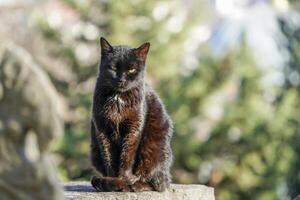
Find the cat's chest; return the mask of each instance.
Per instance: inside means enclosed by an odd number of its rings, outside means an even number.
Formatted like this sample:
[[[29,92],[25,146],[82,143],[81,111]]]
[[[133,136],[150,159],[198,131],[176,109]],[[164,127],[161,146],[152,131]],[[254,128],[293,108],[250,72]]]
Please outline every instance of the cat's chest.
[[[126,116],[131,110],[131,109],[128,105],[128,103],[126,99],[120,95],[117,94],[107,99],[104,103],[104,109],[103,109],[105,117],[109,120],[114,122],[116,123],[120,123]]]

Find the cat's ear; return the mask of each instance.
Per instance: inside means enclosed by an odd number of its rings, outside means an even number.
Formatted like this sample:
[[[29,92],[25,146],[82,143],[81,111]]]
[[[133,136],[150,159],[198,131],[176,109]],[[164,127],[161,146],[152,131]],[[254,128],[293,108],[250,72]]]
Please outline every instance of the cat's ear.
[[[107,52],[112,51],[113,48],[109,43],[104,37],[101,37],[100,40],[101,52],[102,54]]]
[[[134,50],[135,55],[140,58],[145,59],[146,59],[147,55],[148,52],[150,47],[150,43],[148,42],[147,42],[143,44],[139,47],[135,49]]]

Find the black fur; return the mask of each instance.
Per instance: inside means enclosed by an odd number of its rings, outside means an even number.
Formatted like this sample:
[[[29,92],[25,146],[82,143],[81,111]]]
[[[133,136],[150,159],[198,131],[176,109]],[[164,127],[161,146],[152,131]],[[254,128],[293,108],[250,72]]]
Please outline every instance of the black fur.
[[[172,122],[165,110],[164,106],[159,98],[156,94],[144,81],[145,71],[145,63],[150,44],[146,43],[137,48],[133,48],[126,46],[112,46],[103,38],[101,38],[101,63],[94,94],[93,105],[93,114],[91,124],[91,158],[93,166],[103,175],[99,177],[93,177],[92,184],[96,189],[103,191],[143,191],[150,190],[163,191],[169,186],[171,179],[170,172],[170,168],[172,160],[172,154],[170,143],[173,129]]]

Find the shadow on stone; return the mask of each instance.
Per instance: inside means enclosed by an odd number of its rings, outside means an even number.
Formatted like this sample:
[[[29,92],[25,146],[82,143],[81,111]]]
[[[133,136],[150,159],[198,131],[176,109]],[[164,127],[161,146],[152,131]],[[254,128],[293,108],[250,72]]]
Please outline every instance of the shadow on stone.
[[[65,185],[64,187],[64,191],[73,192],[97,192],[92,186],[79,184],[76,184],[72,185]]]

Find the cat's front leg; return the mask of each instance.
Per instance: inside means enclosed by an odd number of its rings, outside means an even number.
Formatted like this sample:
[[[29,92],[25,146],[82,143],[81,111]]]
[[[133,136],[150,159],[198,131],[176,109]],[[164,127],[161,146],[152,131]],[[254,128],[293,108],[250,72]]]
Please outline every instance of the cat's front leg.
[[[140,179],[139,178],[139,177],[134,175],[132,171],[132,169],[136,155],[136,152],[140,141],[141,135],[141,125],[142,120],[138,117],[132,117],[127,123],[128,128],[128,132],[127,132],[125,137],[123,140],[122,150],[121,152],[120,159],[121,161],[119,171],[119,177],[124,179],[129,185],[133,184]]]
[[[100,164],[102,164],[104,165],[105,171],[100,172],[105,176],[114,176],[116,175],[113,169],[112,156],[111,151],[112,153],[112,145],[109,139],[102,128],[101,124],[98,121],[97,125],[96,122],[95,118],[92,122],[92,131],[94,127],[95,136],[94,136],[97,142],[98,146],[98,148],[101,152],[98,153],[98,155],[101,155],[104,162]]]

